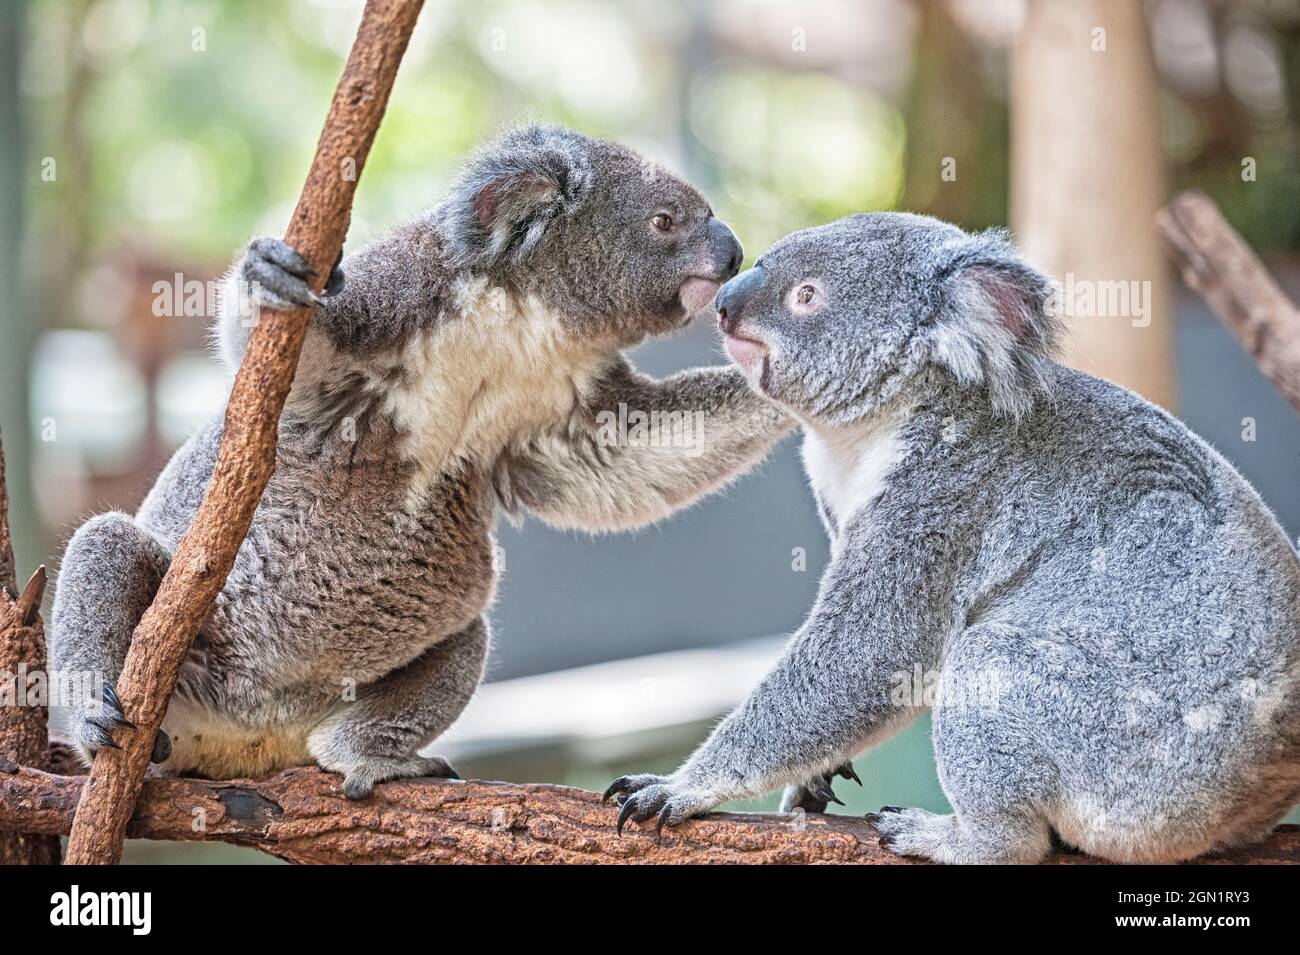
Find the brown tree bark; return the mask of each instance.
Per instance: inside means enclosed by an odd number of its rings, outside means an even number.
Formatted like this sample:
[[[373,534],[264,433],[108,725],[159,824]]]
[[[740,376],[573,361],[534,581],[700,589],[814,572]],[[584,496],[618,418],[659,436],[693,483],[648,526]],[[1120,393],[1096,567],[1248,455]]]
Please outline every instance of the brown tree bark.
[[[1165,238],[1179,259],[1185,284],[1200,294],[1260,366],[1261,371],[1296,411],[1300,413],[1300,311],[1274,280],[1245,241],[1229,224],[1211,198],[1195,190],[1178,194],[1156,217]]]
[[[255,848],[294,863],[677,864],[690,863],[771,864],[909,864],[879,844],[880,836],[863,818],[836,815],[717,813],[669,829],[657,840],[652,822],[640,827],[630,823],[620,838],[615,832],[616,811],[593,793],[554,785],[410,780],[380,784],[371,799],[353,803],[343,796],[340,776],[302,767],[263,779],[216,782],[154,778],[147,780],[127,833],[134,838],[220,842]],[[0,772],[0,827],[20,823],[32,832],[66,833],[84,780],[24,768],[12,773]],[[1295,863],[1300,860],[1300,827],[1283,826],[1260,845],[1197,863]],[[1048,858],[1050,864],[1096,864],[1101,860],[1077,854],[1058,853]]]
[[[1071,288],[1096,290],[1099,303],[1105,288],[1124,287],[1144,300],[1145,316],[1137,317],[1132,299],[1114,315],[1111,308],[1070,308],[1064,351],[1067,361],[1085,372],[1112,380],[1173,411],[1176,398],[1172,314],[1168,306],[1168,270],[1153,217],[1164,198],[1164,157],[1159,128],[1158,87],[1143,4],[1125,0],[1031,0],[1011,58],[1011,226],[1029,261]]]
[[[3,446],[0,442],[0,767],[22,765],[48,769],[47,709],[26,698],[26,674],[36,674],[45,670],[45,647],[40,609],[46,578],[44,566],[38,568],[19,595],[16,590],[15,561],[9,530],[7,490]],[[56,837],[15,830],[7,831],[0,825],[0,864],[57,864],[61,845]]]
[[[223,585],[274,468],[278,421],[293,378],[312,309],[285,312],[263,312],[254,329],[229,399],[217,464],[193,523],[182,538],[155,599],[137,627],[117,687],[125,714],[138,728],[116,734],[121,748],[98,752],[71,830],[66,862],[78,864],[107,864],[119,860],[126,827],[141,787],[156,732],[165,713],[183,658]],[[314,287],[320,292],[346,236],[356,183],[377,130],[423,0],[368,0],[353,48],[338,84],[306,183],[284,239],[304,255],[318,275]]]

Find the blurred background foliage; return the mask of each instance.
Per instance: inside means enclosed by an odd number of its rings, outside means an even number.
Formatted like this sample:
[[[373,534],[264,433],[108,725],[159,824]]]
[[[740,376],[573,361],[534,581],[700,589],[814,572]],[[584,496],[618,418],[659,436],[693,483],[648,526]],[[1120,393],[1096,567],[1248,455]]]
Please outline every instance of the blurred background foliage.
[[[280,233],[293,207],[360,13],[360,0],[10,0],[0,13],[10,59],[0,85],[14,134],[0,151],[6,250],[0,358],[0,415],[9,452],[18,546],[26,561],[55,558],[70,531],[91,511],[136,506],[170,451],[222,403],[227,381],[206,354],[204,321],[154,315],[155,282],[217,278],[252,234]],[[754,256],[781,234],[861,210],[910,208],[976,228],[1007,223],[1009,180],[1008,52],[1025,9],[1019,0],[486,0],[427,0],[358,194],[349,248],[438,201],[467,151],[508,123],[544,119],[625,141],[699,182]],[[636,538],[592,541],[535,527],[502,531],[511,566],[498,608],[495,677],[520,676],[609,659],[789,632],[810,606],[825,545],[790,444],[763,471],[730,495]],[[1169,192],[1200,186],[1293,289],[1300,238],[1300,131],[1300,0],[1153,0],[1145,5],[1159,84]],[[1178,316],[1184,414],[1258,484],[1293,535],[1300,529],[1295,490],[1297,447],[1294,420],[1203,309],[1185,299]],[[564,779],[595,786],[615,770],[670,767],[708,726],[699,718],[668,741],[645,742],[634,766],[623,756],[469,756],[468,771],[509,778]],[[942,807],[922,721],[867,759],[867,791],[846,793],[857,812],[886,801]],[[643,350],[637,361],[655,374],[718,357],[708,329],[696,329],[684,338]],[[1242,402],[1291,433],[1259,450],[1235,444]],[[939,164],[960,156],[961,180],[944,182]],[[791,573],[791,549],[807,550],[809,571]],[[1258,175],[1243,189],[1242,157],[1253,157]]]
[[[719,209],[756,251],[789,230],[865,209],[938,210],[940,181],[933,173],[942,155],[976,161],[951,217],[972,228],[1005,222],[1007,195],[1006,54],[1018,3],[833,0],[803,4],[756,0],[664,4],[650,0],[452,1],[426,4],[360,192],[354,237],[392,224],[437,199],[465,152],[506,123],[541,118],[627,141],[713,187]],[[255,230],[272,230],[288,218],[360,10],[356,0],[225,0],[38,0],[31,4],[22,79],[31,154],[63,159],[62,189],[29,179],[32,217],[47,242],[80,241],[88,255],[105,255],[124,242],[172,261],[221,262]],[[1300,171],[1288,100],[1300,74],[1300,12],[1294,2],[1165,0],[1152,4],[1153,42],[1164,83],[1163,118],[1173,187],[1199,186],[1222,200],[1243,156],[1256,157],[1260,172],[1250,203],[1233,202],[1233,222],[1261,252],[1300,245]]]
[[[1008,50],[1024,12],[1021,0],[731,0],[664,3],[647,0],[444,0],[426,4],[357,199],[350,247],[437,202],[467,151],[509,123],[546,119],[626,141],[700,183],[753,255],[787,232],[861,210],[902,208],[931,213],[973,229],[1006,223],[1009,185]],[[358,0],[33,0],[6,5],[4,15],[22,28],[17,100],[21,111],[23,234],[32,328],[95,332],[37,336],[27,343],[35,357],[32,425],[66,423],[63,449],[51,447],[41,507],[60,526],[106,495],[115,499],[142,468],[146,472],[219,403],[225,384],[204,358],[200,323],[152,323],[143,307],[156,280],[217,277],[250,235],[281,232],[291,210],[361,9]],[[1255,249],[1274,257],[1300,248],[1300,173],[1294,99],[1300,80],[1300,0],[1154,0],[1146,5],[1160,86],[1170,192],[1196,185],[1213,195]],[[961,158],[960,182],[944,182],[937,170],[949,156]],[[1255,180],[1242,189],[1241,162],[1248,155],[1257,166]]]

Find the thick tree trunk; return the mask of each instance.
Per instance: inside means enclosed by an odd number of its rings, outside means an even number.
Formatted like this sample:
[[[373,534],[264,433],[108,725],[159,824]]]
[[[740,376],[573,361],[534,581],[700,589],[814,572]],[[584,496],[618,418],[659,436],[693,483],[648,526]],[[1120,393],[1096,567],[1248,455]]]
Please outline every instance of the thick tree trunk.
[[[1011,62],[1012,226],[1029,260],[1076,293],[1068,297],[1066,359],[1084,371],[1116,382],[1171,410],[1175,403],[1173,336],[1166,264],[1153,218],[1163,199],[1163,150],[1158,127],[1158,92],[1142,4],[1131,0],[1029,0],[1024,27],[1014,47]]]
[[[137,627],[116,689],[126,716],[137,728],[116,734],[121,748],[98,751],[70,836],[66,862],[77,864],[110,864],[120,858],[125,829],[141,787],[156,734],[173,691],[184,656],[222,588],[274,468],[279,418],[292,382],[312,309],[297,309],[289,312],[262,314],[252,334],[229,399],[217,463],[200,508],[181,541],[154,600]],[[306,257],[317,274],[315,289],[320,292],[346,237],[355,186],[376,132],[423,0],[368,0],[355,42],[336,91],[309,175],[284,239]]]
[[[304,767],[263,779],[219,782],[155,778],[147,780],[127,833],[135,838],[221,842],[255,848],[295,863],[677,864],[682,863],[777,864],[851,863],[856,864],[903,864],[908,862],[879,845],[880,835],[863,819],[849,816],[740,813],[713,814],[669,829],[657,840],[652,822],[615,833],[616,810],[593,793],[553,785],[413,780],[381,784],[364,803],[345,799],[339,776]],[[26,769],[0,774],[0,827],[19,823],[42,834],[67,832],[84,780]],[[1261,845],[1202,862],[1294,863],[1300,860],[1300,827],[1281,827]],[[1082,855],[1061,853],[1047,860],[1054,864],[1089,864],[1101,861]]]
[[[15,561],[9,532],[7,491],[3,446],[0,442],[0,767],[21,765],[48,769],[47,711],[26,696],[26,676],[37,674],[45,670],[45,649],[40,608],[46,580],[44,567],[38,568],[20,594],[16,592]],[[8,831],[0,824],[0,864],[56,864],[59,860],[59,839],[49,835],[34,835],[26,831]]]

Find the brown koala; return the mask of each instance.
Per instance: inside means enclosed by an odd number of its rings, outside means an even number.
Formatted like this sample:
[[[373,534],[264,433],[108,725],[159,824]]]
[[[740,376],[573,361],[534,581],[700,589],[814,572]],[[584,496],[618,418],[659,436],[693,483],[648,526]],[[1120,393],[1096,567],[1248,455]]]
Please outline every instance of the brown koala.
[[[318,305],[282,421],[278,466],[210,620],[203,626],[170,706],[154,755],[170,770],[220,776],[254,774],[309,761],[344,774],[347,795],[362,798],[381,780],[412,775],[452,775],[444,760],[418,755],[461,713],[481,679],[489,638],[484,613],[494,594],[493,528],[498,513],[525,507],[554,525],[595,530],[630,528],[662,518],[728,482],[758,461],[791,426],[790,418],[751,391],[738,369],[694,369],[658,382],[636,372],[621,352],[650,335],[681,329],[740,267],[742,246],[695,189],[624,147],[549,126],[515,130],[473,156],[445,202],[346,259]],[[151,599],[211,474],[222,426],[219,415],[179,450],[136,515],[102,514],[80,528],[68,547],[51,630],[51,653],[58,668],[102,674],[110,690],[73,713],[73,727],[87,754],[107,744],[123,718],[112,693],[135,624]],[[314,302],[303,258],[279,240],[256,239],[231,274],[215,338],[224,361],[235,366],[247,340],[249,306]],[[606,425],[623,408],[651,416],[650,424],[627,434]]]

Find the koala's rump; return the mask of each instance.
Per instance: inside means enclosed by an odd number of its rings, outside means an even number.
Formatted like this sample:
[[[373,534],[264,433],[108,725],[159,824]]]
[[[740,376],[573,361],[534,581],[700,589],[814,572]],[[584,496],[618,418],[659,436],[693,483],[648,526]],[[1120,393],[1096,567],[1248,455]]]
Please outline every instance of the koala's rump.
[[[979,697],[934,716],[942,779],[964,789],[967,804],[1003,798],[1008,787],[1043,815],[1066,841],[1107,859],[1167,863],[1256,837],[1270,829],[1300,794],[1300,566],[1294,549],[1259,497],[1224,459],[1166,415],[1112,386],[1071,374],[1057,399],[1059,414],[1008,432],[987,496],[963,498],[996,515],[983,532],[974,612],[945,655],[943,680],[962,689],[992,689],[993,705]],[[1010,756],[1002,774],[988,772],[988,752]]]
[[[300,719],[292,722],[249,725],[177,694],[171,700],[161,728],[171,739],[171,756],[160,768],[164,773],[194,775],[214,779],[223,779],[262,775],[292,766],[310,765],[313,761],[306,744],[307,734],[315,723]]]

